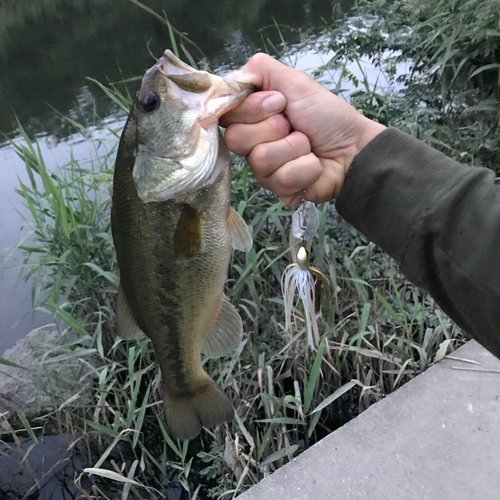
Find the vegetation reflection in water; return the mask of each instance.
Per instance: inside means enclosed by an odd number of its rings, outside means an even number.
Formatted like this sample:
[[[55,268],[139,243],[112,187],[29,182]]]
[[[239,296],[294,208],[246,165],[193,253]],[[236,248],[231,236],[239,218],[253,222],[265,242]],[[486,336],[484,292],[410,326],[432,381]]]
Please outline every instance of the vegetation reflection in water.
[[[31,313],[29,282],[19,282],[16,258],[2,259],[15,244],[22,224],[20,213],[25,209],[13,190],[17,187],[17,176],[27,180],[25,169],[10,150],[3,134],[13,137],[18,134],[14,113],[30,136],[45,137],[40,142],[49,171],[53,171],[73,157],[83,162],[93,146],[87,141],[90,134],[99,135],[106,144],[99,142],[101,150],[109,143],[104,124],[117,123],[127,114],[99,88],[95,81],[110,82],[129,80],[119,88],[123,93],[135,93],[138,78],[152,62],[152,54],[159,54],[170,43],[168,31],[164,25],[127,0],[116,2],[89,0],[42,0],[38,2],[0,0],[0,162],[3,178],[0,194],[0,227],[4,230],[0,237],[0,293],[10,298],[0,303],[0,354],[13,345],[31,329],[47,323],[51,320],[38,311]],[[290,1],[268,1],[248,2],[242,5],[236,0],[218,0],[210,3],[188,1],[168,3],[169,18],[202,48],[213,66],[222,72],[241,64],[267,40],[278,44],[279,36],[272,21],[310,32],[318,31],[323,17],[328,19],[339,4],[332,0]],[[292,44],[300,38],[296,30],[283,30],[286,42]],[[161,13],[165,5],[158,0],[147,3]]]
[[[41,0],[34,3],[28,0],[4,1],[0,4],[0,109],[14,111],[29,134],[46,134],[59,138],[66,136],[74,131],[47,103],[61,113],[90,125],[94,118],[94,106],[101,118],[117,112],[116,106],[85,79],[91,77],[104,81],[119,81],[143,74],[152,61],[150,53],[159,54],[169,44],[169,37],[164,25],[129,1],[105,2],[98,0]],[[162,0],[150,0],[147,5],[159,13],[168,8],[169,20],[176,28],[185,33],[201,48],[214,67],[241,65],[262,46],[262,36],[270,38],[273,43],[279,43],[279,36],[274,28],[261,32],[262,28],[273,24],[273,19],[282,25],[309,30],[319,29],[323,19],[329,19],[337,3],[330,0],[256,0],[248,3],[235,0],[176,0],[167,4]],[[0,113],[0,131],[11,135],[16,130],[12,113]],[[286,31],[285,35],[288,43],[299,41],[298,32]]]
[[[49,176],[26,136],[27,145],[18,150],[32,170],[34,182],[23,189],[23,195],[33,205],[33,224],[40,235],[30,261],[41,288],[48,292],[47,307],[79,336],[48,354],[45,362],[87,364],[85,354],[98,356],[101,365],[89,368],[96,378],[75,381],[77,400],[46,418],[65,430],[69,425],[102,435],[102,457],[92,464],[97,475],[107,471],[123,483],[124,498],[153,497],[168,490],[175,470],[175,484],[183,488],[185,498],[229,498],[263,478],[308,446],[436,362],[461,342],[460,333],[426,294],[400,277],[395,263],[339,219],[331,205],[320,207],[321,224],[312,254],[313,264],[329,273],[336,311],[335,321],[323,320],[323,340],[315,353],[307,349],[303,331],[283,332],[283,311],[279,287],[281,273],[287,263],[290,210],[258,188],[246,165],[239,159],[233,172],[233,205],[240,209],[252,228],[255,244],[248,256],[235,254],[227,288],[234,304],[239,304],[248,337],[237,353],[204,365],[235,403],[237,414],[235,422],[188,443],[173,442],[165,431],[160,416],[159,374],[149,341],[130,343],[112,339],[113,309],[117,278],[109,231],[109,201],[106,196],[88,197],[86,193],[104,193],[99,187],[110,175],[112,156],[95,162],[95,173],[74,164],[66,174]],[[365,12],[383,14],[368,26],[362,19],[331,25],[331,41],[319,48],[336,52],[326,67],[318,68],[317,78],[325,78],[331,68],[340,68],[344,79],[356,80],[345,64],[367,55],[379,59],[389,75],[397,59],[413,58],[421,64],[406,79],[402,93],[385,92],[363,80],[351,99],[364,113],[428,140],[456,159],[486,166],[497,161],[498,153],[490,144],[498,144],[498,91],[493,84],[500,68],[497,52],[487,50],[500,33],[495,1],[473,0],[398,2],[380,0],[373,11],[373,2],[360,3]],[[482,36],[459,38],[453,29],[461,23]],[[452,48],[456,42],[467,59],[461,64]],[[476,12],[487,7],[483,17],[471,19],[467,12]],[[48,186],[54,196],[48,199],[42,192]],[[415,53],[415,36],[422,37]],[[53,381],[53,392],[57,397],[57,381]],[[343,81],[330,83],[341,89]],[[441,51],[444,42],[451,50]]]

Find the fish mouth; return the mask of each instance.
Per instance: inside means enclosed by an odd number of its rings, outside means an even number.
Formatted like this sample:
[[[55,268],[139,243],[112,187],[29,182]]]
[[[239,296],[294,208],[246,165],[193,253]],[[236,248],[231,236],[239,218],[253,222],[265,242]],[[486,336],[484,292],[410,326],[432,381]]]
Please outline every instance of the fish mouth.
[[[257,89],[254,85],[244,82],[240,82],[208,73],[209,72],[197,70],[186,64],[167,49],[159,62],[159,69],[167,79],[173,83],[182,91],[198,95],[198,99],[203,96],[204,103],[203,110],[199,117],[199,123],[206,130],[218,121],[221,116],[235,107]]]

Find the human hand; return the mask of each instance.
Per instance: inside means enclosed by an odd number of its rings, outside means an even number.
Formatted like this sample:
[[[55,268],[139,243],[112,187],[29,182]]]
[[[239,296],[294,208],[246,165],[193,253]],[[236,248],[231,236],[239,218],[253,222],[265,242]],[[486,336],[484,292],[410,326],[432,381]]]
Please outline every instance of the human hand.
[[[225,140],[230,150],[246,157],[259,183],[279,196],[286,205],[293,205],[305,199],[317,203],[332,200],[339,195],[348,169],[357,153],[379,133],[383,131],[385,127],[364,117],[350,105],[329,91],[303,72],[288,67],[265,54],[257,54],[251,58],[241,71],[229,76],[234,79],[252,83],[262,90],[250,95],[245,101],[222,117],[220,121],[221,126],[226,127]]]

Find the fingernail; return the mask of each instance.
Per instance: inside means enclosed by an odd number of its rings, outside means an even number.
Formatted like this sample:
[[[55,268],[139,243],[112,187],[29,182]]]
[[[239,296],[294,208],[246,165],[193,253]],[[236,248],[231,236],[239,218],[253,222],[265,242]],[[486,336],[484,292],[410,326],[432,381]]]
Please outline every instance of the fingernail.
[[[262,106],[265,111],[270,113],[282,110],[286,103],[285,99],[283,95],[279,93],[275,93],[267,98],[262,102]]]

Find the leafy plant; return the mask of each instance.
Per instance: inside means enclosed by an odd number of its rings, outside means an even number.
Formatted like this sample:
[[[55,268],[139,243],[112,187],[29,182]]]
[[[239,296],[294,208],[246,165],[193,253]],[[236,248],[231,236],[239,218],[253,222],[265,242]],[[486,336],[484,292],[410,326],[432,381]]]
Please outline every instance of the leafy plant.
[[[76,480],[82,491],[105,491],[105,484],[119,484],[123,498],[164,495],[174,487],[187,498],[232,498],[281,466],[300,452],[418,374],[462,341],[460,333],[426,294],[404,280],[393,261],[340,219],[331,204],[320,207],[320,228],[311,248],[311,262],[329,276],[334,305],[334,317],[325,313],[321,318],[322,340],[316,352],[308,349],[303,328],[285,332],[280,285],[282,272],[290,260],[289,235],[292,211],[258,186],[246,162],[235,158],[232,175],[232,203],[249,223],[255,244],[248,254],[234,253],[226,290],[244,320],[245,340],[237,351],[219,360],[203,360],[207,372],[219,383],[235,404],[235,421],[212,431],[206,430],[194,442],[174,442],[165,429],[161,415],[160,376],[150,341],[127,342],[114,338],[114,304],[117,284],[116,265],[110,237],[108,185],[117,142],[96,145],[97,156],[84,165],[74,161],[55,172],[48,169],[36,143],[22,131],[26,143],[16,146],[29,172],[30,184],[19,187],[31,213],[32,239],[19,247],[26,254],[26,270],[35,277],[35,297],[59,319],[60,327],[68,332],[67,342],[47,353],[44,363],[80,363],[90,370],[83,387],[75,381],[75,399],[58,400],[57,411],[41,418],[56,422],[60,432],[78,428],[89,442],[97,443],[97,454],[89,452],[90,467]],[[455,134],[468,100],[456,87],[465,74],[474,92],[489,92],[485,82],[491,60],[478,61],[471,55],[461,66],[453,83],[448,79],[445,106],[438,90],[454,65],[456,35],[435,60],[429,27],[433,23],[452,26],[426,0],[414,5],[378,0],[372,6],[360,3],[367,12],[379,12],[378,18],[358,18],[329,27],[331,40],[318,43],[318,51],[335,50],[335,56],[317,71],[316,77],[324,80],[330,70],[340,70],[339,80],[329,82],[333,90],[341,94],[345,79],[358,86],[350,101],[369,116],[401,127],[455,153],[464,139]],[[366,55],[384,68],[394,83],[397,79],[394,65],[411,57],[413,67],[403,79],[405,87],[396,93],[371,84],[368,78],[357,79],[349,68],[352,63],[361,65]],[[487,115],[474,126],[478,138],[498,133]],[[115,87],[102,87],[111,99],[124,105],[129,98]],[[489,36],[470,38],[468,48],[473,43],[489,43]],[[286,51],[288,60],[292,60],[292,50],[286,46],[273,48]],[[448,31],[443,29],[435,42],[440,45]],[[459,15],[464,2],[452,2]],[[82,354],[98,356],[92,364]],[[88,393],[85,398],[76,397],[84,388]],[[445,11],[451,16],[457,13],[451,8]],[[435,62],[441,69],[430,71]]]
[[[352,103],[369,116],[389,125],[402,129],[442,150],[459,161],[496,169],[500,163],[499,142],[500,53],[498,49],[500,6],[496,0],[415,0],[411,1],[389,0],[358,0],[353,14],[328,26],[329,39],[315,48],[324,53],[333,54],[327,63],[316,70],[316,77],[321,78],[331,70],[343,70],[342,77],[351,79],[357,87],[360,82],[346,69],[351,62],[368,58],[383,71],[392,83],[392,87],[375,93],[365,85],[352,95]]]

